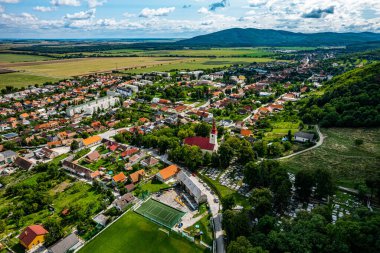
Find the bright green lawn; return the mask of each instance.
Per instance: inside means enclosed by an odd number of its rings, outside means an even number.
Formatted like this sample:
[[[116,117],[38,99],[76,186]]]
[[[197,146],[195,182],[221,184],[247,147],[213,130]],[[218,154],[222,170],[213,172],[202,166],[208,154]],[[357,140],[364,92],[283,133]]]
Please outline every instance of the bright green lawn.
[[[22,87],[26,87],[29,85],[42,84],[46,82],[54,82],[59,81],[59,79],[50,77],[40,76],[28,74],[20,72],[13,72],[15,73],[0,74],[0,89],[5,88],[5,86],[12,86],[18,88]]]
[[[32,55],[20,54],[10,54],[6,53],[8,54],[0,54],[0,62],[5,62],[9,63],[18,62],[29,62],[38,61],[51,60],[54,58],[43,56]]]
[[[78,252],[83,253],[118,253],[133,252],[156,253],[175,253],[179,252],[184,253],[188,253],[207,252],[197,247],[197,246],[186,239],[180,237],[172,232],[169,237],[164,233],[158,230],[161,227],[133,212],[127,212],[124,216],[89,243]]]
[[[162,183],[157,180],[151,181],[153,180],[149,181],[148,182],[141,185],[141,189],[142,191],[146,191],[146,190],[150,192],[151,193],[157,192],[161,190],[169,187],[169,185]]]
[[[363,183],[365,179],[369,177],[378,171],[380,162],[380,128],[369,129],[335,128],[329,129],[322,129],[322,133],[327,136],[322,146],[305,153],[283,161],[280,163],[291,171],[295,172],[303,168],[308,169],[326,168],[331,171],[338,184],[349,187],[353,187],[358,183]],[[354,144],[354,139],[362,139],[365,143],[359,147]]]

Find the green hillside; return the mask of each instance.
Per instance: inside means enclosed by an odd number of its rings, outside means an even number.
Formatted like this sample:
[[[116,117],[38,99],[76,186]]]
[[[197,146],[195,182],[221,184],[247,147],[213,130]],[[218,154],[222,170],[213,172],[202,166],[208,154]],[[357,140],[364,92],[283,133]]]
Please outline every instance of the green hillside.
[[[325,88],[322,96],[314,96],[300,102],[300,114],[304,122],[313,124],[320,123],[322,127],[380,127],[380,63],[376,63],[350,71],[334,78],[324,84]]]

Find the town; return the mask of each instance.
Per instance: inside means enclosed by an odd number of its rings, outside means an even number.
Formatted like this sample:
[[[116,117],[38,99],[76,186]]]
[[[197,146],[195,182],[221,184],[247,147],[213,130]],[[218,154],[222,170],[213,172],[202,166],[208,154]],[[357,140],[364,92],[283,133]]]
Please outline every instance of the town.
[[[308,181],[311,176],[304,171],[285,170],[280,161],[314,150],[323,144],[325,137],[317,124],[313,124],[310,114],[299,116],[299,102],[323,88],[333,78],[363,63],[343,67],[332,51],[314,53],[300,51],[298,60],[255,63],[215,69],[159,71],[136,74],[124,74],[117,71],[87,75],[54,83],[47,83],[11,91],[3,90],[0,100],[0,176],[0,252],[60,252],[91,252],[96,247],[106,247],[95,242],[109,236],[124,217],[128,217],[131,229],[136,229],[132,222],[152,222],[160,229],[152,228],[153,232],[184,239],[196,252],[225,252],[227,242],[242,226],[236,218],[251,209],[254,216],[253,224],[260,224],[259,219],[269,212],[292,220],[311,212],[324,213],[323,205],[327,204],[331,206],[333,224],[359,208],[375,209],[369,199],[363,202],[356,190],[340,187],[335,191],[332,173],[323,168],[316,169],[315,183]],[[273,207],[267,205],[268,201],[273,201]]]

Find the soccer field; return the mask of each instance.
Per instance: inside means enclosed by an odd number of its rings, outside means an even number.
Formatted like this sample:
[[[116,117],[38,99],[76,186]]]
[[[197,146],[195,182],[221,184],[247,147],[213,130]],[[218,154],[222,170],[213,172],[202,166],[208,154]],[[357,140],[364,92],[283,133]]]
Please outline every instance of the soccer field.
[[[141,252],[146,253],[202,253],[209,252],[208,250],[203,248],[174,233],[170,233],[170,237],[158,229],[161,227],[138,214],[133,212],[128,212],[122,217],[90,242],[79,251],[79,253],[137,253]]]
[[[177,210],[157,201],[152,199],[149,199],[134,211],[149,219],[161,225],[166,227],[171,228],[177,223],[181,220],[182,216],[184,216],[185,213]]]

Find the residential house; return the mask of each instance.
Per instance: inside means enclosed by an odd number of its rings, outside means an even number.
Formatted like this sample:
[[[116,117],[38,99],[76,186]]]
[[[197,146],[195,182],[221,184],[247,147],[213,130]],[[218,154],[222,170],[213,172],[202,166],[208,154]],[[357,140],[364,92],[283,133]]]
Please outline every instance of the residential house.
[[[91,162],[89,163],[96,161],[100,158],[100,156],[99,152],[95,150],[96,151],[94,151],[89,154],[88,154],[86,158],[87,158],[88,162]]]
[[[88,138],[82,140],[82,146],[88,148],[96,145],[101,143],[102,138],[100,136],[96,135],[94,136],[92,136]]]
[[[112,176],[112,181],[114,184],[121,183],[125,182],[127,177],[125,175],[123,172],[120,172],[120,173],[116,175],[113,178]]]
[[[135,172],[130,174],[129,176],[131,180],[132,184],[133,182],[134,184],[139,182],[145,175],[145,171],[142,169],[140,170],[139,170]]]
[[[160,181],[164,183],[172,179],[180,170],[178,166],[174,164],[171,165],[161,170],[156,174],[156,178]]]
[[[3,161],[3,164],[9,164],[14,162],[17,156],[17,153],[11,150],[7,150],[5,151],[0,153],[0,166],[2,161]]]
[[[38,245],[43,244],[45,241],[45,235],[49,233],[48,232],[43,226],[39,225],[33,225],[26,227],[19,236],[19,240],[20,244],[24,246],[28,251]]]
[[[124,211],[126,207],[132,203],[134,201],[135,197],[130,193],[127,193],[115,200],[114,201],[113,203],[116,208],[120,211]]]
[[[314,138],[314,134],[303,132],[298,132],[294,134],[294,140],[296,141],[305,143],[306,142],[313,142]]]
[[[81,243],[79,239],[76,235],[75,233],[71,233],[71,234],[62,239],[56,243],[52,246],[48,248],[48,253],[66,253],[76,249],[80,247]]]
[[[15,159],[14,163],[16,166],[25,170],[30,170],[34,165],[35,164],[31,161],[25,158],[19,156]]]
[[[146,167],[154,166],[159,163],[159,160],[153,157],[149,157],[147,158],[142,161],[141,162],[141,166],[142,164],[145,168]]]

